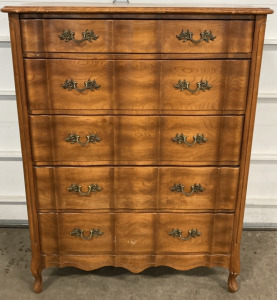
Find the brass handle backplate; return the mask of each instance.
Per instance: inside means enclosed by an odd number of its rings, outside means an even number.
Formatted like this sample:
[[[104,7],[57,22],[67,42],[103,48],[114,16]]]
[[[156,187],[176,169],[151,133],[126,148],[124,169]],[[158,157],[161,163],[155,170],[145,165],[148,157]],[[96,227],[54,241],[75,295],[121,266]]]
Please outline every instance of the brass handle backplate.
[[[199,229],[192,229],[188,231],[188,236],[184,237],[183,238],[182,232],[183,234],[182,230],[181,230],[177,228],[178,229],[172,229],[172,231],[167,234],[175,238],[177,238],[175,237],[179,238],[184,241],[189,240],[191,238],[195,238],[201,235],[201,233],[197,230]]]
[[[191,32],[187,29],[185,32],[183,29],[179,35],[176,35],[177,39],[183,41],[183,42],[190,41],[193,43],[200,43],[203,41],[209,43],[210,39],[212,42],[217,37],[213,35],[211,29],[210,31],[206,30],[205,31],[200,33],[200,39],[198,40],[194,40],[193,37],[193,33]]]
[[[85,41],[93,42],[91,41],[96,40],[97,40],[99,36],[95,35],[94,31],[93,30],[89,31],[88,29],[83,32],[82,33],[82,39],[75,39],[75,32],[74,32],[69,29],[67,30],[63,30],[63,32],[58,36],[60,39],[61,40],[65,40],[65,42],[69,42],[71,40],[76,43],[81,43]]]
[[[72,144],[77,143],[83,146],[88,145],[86,144],[91,143],[96,144],[94,143],[99,142],[102,140],[95,134],[89,134],[87,137],[87,141],[83,143],[79,141],[80,137],[80,136],[76,134],[69,134],[68,137],[65,138],[65,141],[70,143]]]
[[[195,136],[193,136],[194,141],[192,143],[188,143],[187,140],[187,136],[184,136],[183,133],[179,134],[178,132],[175,137],[172,138],[172,141],[177,143],[180,144],[184,143],[185,144],[190,147],[196,144],[197,143],[199,144],[206,143],[207,139],[205,138],[203,134],[202,135],[198,134]]]
[[[205,81],[201,80],[201,81],[196,83],[197,87],[196,89],[190,89],[190,83],[185,80],[181,81],[180,79],[177,84],[173,85],[174,86],[176,90],[178,90],[182,91],[187,90],[192,93],[194,93],[201,90],[201,91],[205,92],[206,90],[210,90],[212,86],[209,85],[208,81]]]
[[[88,89],[92,91],[97,90],[102,86],[98,84],[97,84],[95,80],[92,80],[92,82],[89,78],[87,82],[86,80],[84,83],[84,88],[80,89],[77,86],[77,82],[72,79],[70,80],[66,79],[62,86],[64,89],[68,89],[70,92],[73,89],[77,90],[78,92],[82,92]]]
[[[84,230],[83,230],[79,228],[74,228],[72,232],[70,232],[70,235],[76,237],[80,237],[86,240],[89,240],[93,238],[94,237],[98,237],[103,235],[104,233],[99,229],[94,229],[94,228],[90,230],[89,229],[90,234],[89,236],[85,236],[84,234]]]
[[[69,192],[73,192],[74,194],[79,193],[81,195],[86,196],[90,194],[91,193],[98,192],[102,191],[102,188],[97,184],[92,184],[88,186],[88,192],[84,193],[83,191],[82,193],[82,186],[77,184],[71,184],[71,186],[67,188]]]
[[[202,184],[195,184],[190,186],[191,190],[189,193],[185,192],[185,186],[181,184],[174,184],[173,187],[170,187],[170,190],[173,192],[177,193],[181,193],[187,196],[189,196],[193,194],[193,193],[197,193],[202,192],[205,190],[201,185]]]

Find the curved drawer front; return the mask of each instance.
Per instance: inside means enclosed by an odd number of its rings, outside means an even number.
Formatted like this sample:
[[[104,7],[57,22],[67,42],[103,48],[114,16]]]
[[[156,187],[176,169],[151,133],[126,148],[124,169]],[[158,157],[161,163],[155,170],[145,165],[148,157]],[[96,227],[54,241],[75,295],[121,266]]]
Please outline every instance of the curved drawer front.
[[[77,20],[21,19],[21,25],[22,29],[23,51],[30,52],[69,52],[136,53],[247,53],[252,51],[253,21],[246,21],[234,20],[230,21],[188,20],[179,21],[161,20],[130,20],[127,22],[124,20]]]
[[[50,164],[63,165],[85,165],[89,164],[96,165],[105,165],[109,164],[120,165],[149,165],[156,164],[161,165],[166,164],[173,165],[194,164],[198,165],[209,164],[223,164],[238,165],[240,158],[241,138],[244,118],[239,116],[227,116],[223,117],[209,116],[168,117],[148,116],[139,116],[135,117],[125,116],[116,117],[110,116],[30,116],[33,161],[38,165]]]
[[[158,214],[157,237],[157,253],[164,253],[168,252],[173,253],[211,252],[216,253],[229,253],[231,249],[232,234],[234,215],[232,214]]]
[[[128,113],[135,114],[139,111],[161,113],[177,114],[183,111],[226,111],[231,110],[244,111],[247,93],[249,66],[249,60],[187,60],[166,60],[71,60],[49,59],[25,59],[25,68],[27,87],[28,108],[33,113],[68,113],[77,114],[114,113]]]
[[[73,213],[38,213],[40,231],[41,247],[42,254],[58,254],[62,255],[79,254],[85,254],[89,255],[96,254],[131,254],[135,253],[142,254],[162,254],[168,252],[177,254],[188,253],[229,253],[231,245],[233,222],[234,214],[185,214],[163,213],[159,214],[155,213],[123,213],[111,214],[105,213],[97,214],[81,213],[83,214]]]
[[[48,214],[38,214],[40,231],[41,251],[44,254],[86,254],[88,255],[92,253],[111,253],[114,248],[114,236],[113,232],[114,216],[113,214],[90,214],[84,213],[80,214],[72,213],[63,213],[59,214],[55,213],[50,213]]]
[[[108,210],[112,209],[119,210],[179,210],[227,210],[234,211],[236,203],[236,195],[238,180],[239,168],[224,167],[220,168],[212,167],[142,167],[71,167],[35,167],[38,210],[42,211],[71,210],[90,210],[101,209]]]

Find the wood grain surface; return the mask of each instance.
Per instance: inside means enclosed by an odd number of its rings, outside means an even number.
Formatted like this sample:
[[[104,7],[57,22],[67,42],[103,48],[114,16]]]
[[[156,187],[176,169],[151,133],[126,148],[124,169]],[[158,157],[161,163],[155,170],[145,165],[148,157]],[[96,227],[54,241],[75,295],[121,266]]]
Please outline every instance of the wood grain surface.
[[[47,214],[38,214],[40,227],[41,251],[44,254],[72,254],[76,253],[80,254],[103,253],[112,253],[114,249],[114,235],[113,230],[114,218],[114,214],[60,214],[51,213]],[[89,230],[96,229],[100,229],[103,235],[96,237],[94,237],[90,240],[86,240],[80,237],[75,237],[70,234],[75,228],[79,228],[84,230],[84,236],[89,236],[90,234]]]
[[[109,164],[120,165],[149,165],[156,164],[183,165],[187,163],[202,164],[215,164],[222,163],[235,165],[239,163],[241,136],[243,125],[243,117],[235,116],[216,117],[212,116],[165,117],[147,116],[139,116],[135,117],[123,116],[118,117],[106,116],[30,116],[33,161],[38,164],[63,165],[74,165],[82,163],[97,165],[105,165]],[[69,134],[79,134],[81,142],[85,142],[88,134],[96,134],[102,140],[94,144],[90,143],[85,146],[70,143],[65,141]],[[187,142],[192,143],[197,134],[204,135],[207,140],[207,143],[197,144],[190,147],[184,144],[179,144],[171,140],[177,133],[187,135]]]
[[[249,6],[245,5],[239,6],[231,6],[227,4],[214,5],[206,5],[196,6],[193,4],[184,3],[172,4],[128,4],[122,4],[118,6],[111,3],[83,3],[82,7],[79,3],[73,3],[68,3],[47,3],[36,5],[36,3],[32,3],[28,5],[20,6],[7,6],[1,9],[2,12],[16,13],[49,14],[60,14],[61,17],[66,14],[104,13],[117,14],[148,14],[152,13],[157,14],[176,14],[175,18],[178,18],[178,15],[187,14],[198,14],[203,18],[208,14],[240,15],[271,14],[274,12],[270,8]],[[76,16],[72,15],[73,19]]]
[[[143,254],[176,253],[224,253],[228,254],[230,250],[231,244],[233,220],[233,214],[176,214],[170,213],[166,214],[146,213],[120,213],[114,214],[100,213],[60,213],[40,213],[39,216],[42,254],[52,254],[68,255],[81,254],[88,255],[93,253],[97,254],[122,254],[145,253]],[[199,237],[189,239],[188,241],[183,241],[168,234],[174,228],[178,228],[182,230],[185,237],[190,229],[198,229],[201,234]],[[70,234],[75,227],[84,230],[84,236],[89,236],[89,230],[94,228],[102,231],[104,235],[87,240],[80,237],[75,237]]]
[[[198,254],[193,253],[191,254],[177,254],[173,255],[165,254],[155,254],[157,255],[149,254],[132,254],[100,255],[41,255],[42,264],[44,268],[53,267],[59,267],[61,268],[69,266],[79,268],[88,271],[106,266],[123,267],[134,273],[138,273],[150,267],[165,266],[171,267],[180,270],[186,270],[201,266],[212,267],[218,266],[228,268],[230,263],[230,254]]]
[[[239,254],[258,87],[266,17],[272,10],[266,8],[170,6],[137,5],[119,6],[98,4],[70,5],[37,5],[6,7],[1,11],[9,13],[12,48],[18,108],[32,252],[31,270],[35,279],[33,288],[35,292],[42,292],[42,269],[51,266],[73,266],[89,270],[108,265],[125,267],[135,273],[151,266],[166,265],[182,270],[200,266],[221,266],[229,268],[228,291],[235,292],[238,288],[236,278],[240,271]],[[86,29],[93,30],[98,37],[96,41],[77,43],[59,39],[62,30],[73,30],[78,40]],[[179,41],[176,36],[183,30],[191,30],[196,41],[204,30],[211,30],[216,37],[213,41],[196,43]],[[64,90],[62,85],[66,79],[74,79],[80,89],[89,78],[102,86],[98,90],[81,92]],[[173,86],[179,80],[187,80],[193,90],[201,79],[211,84],[211,90],[192,92],[176,90]],[[71,193],[66,189],[72,184],[80,184],[85,193],[89,184],[98,184],[103,190],[87,197]],[[98,134],[100,142],[83,146],[66,142],[68,134],[78,134],[82,143],[89,134]],[[171,192],[170,186],[181,183],[187,193],[193,184],[200,184],[205,188],[203,192],[189,196]],[[171,141],[178,134],[184,134],[190,144],[198,133],[204,135],[207,142],[190,146]],[[202,235],[185,240],[168,235],[172,229],[180,229],[185,238],[191,229],[197,229]],[[89,240],[69,234],[79,227],[87,238],[93,228],[102,230],[103,235]]]
[[[171,253],[192,253],[197,252],[220,253],[229,253],[231,248],[232,232],[234,216],[233,214],[161,214],[163,213],[157,215],[158,219],[157,232],[157,252],[160,253],[166,252]],[[173,229],[177,229],[177,228],[183,231],[182,237],[187,237],[190,230],[194,229],[199,231],[201,235],[194,238],[184,241],[176,237],[169,236],[168,233]]]
[[[238,53],[249,53],[252,49],[253,21],[247,21],[233,20],[228,22],[203,20],[185,20],[181,21],[159,20],[129,20],[128,23],[124,20],[78,20],[22,19],[21,21],[23,40],[23,51],[28,52],[91,52],[114,53]],[[180,34],[182,30],[188,30],[194,34],[193,39],[200,40],[200,33],[206,30],[212,32],[216,37],[214,41],[197,43],[193,43],[190,41],[185,42],[178,40],[176,36]],[[75,33],[75,39],[82,39],[82,33],[86,30],[92,31],[99,37],[91,42],[85,41],[81,43],[67,42],[58,37],[63,31],[69,29]]]
[[[236,195],[238,180],[239,168],[234,168],[224,167],[220,168],[212,167],[190,168],[158,167],[116,167],[55,167],[36,167],[35,171],[38,211],[84,211],[89,210],[124,211],[132,211],[141,210],[154,211],[158,210],[163,211],[182,211],[193,210],[197,211],[214,210],[227,210],[234,211],[236,204]],[[185,186],[185,192],[191,192],[191,187],[195,183],[200,184],[206,190],[187,196],[181,193],[172,192],[170,189],[175,184],[181,184]],[[67,190],[73,184],[78,184],[82,186],[82,192],[87,193],[89,184],[97,184],[102,188],[102,192],[95,192],[85,196],[78,193],[75,194]]]
[[[149,114],[153,112],[160,113],[166,112],[180,113],[187,111],[244,111],[246,102],[249,68],[249,60],[212,60],[208,61],[200,60],[78,60],[52,59],[25,59],[25,68],[27,85],[28,105],[30,112],[42,111],[46,113],[65,110],[72,114],[89,114],[95,110],[94,114],[103,113],[110,111],[121,113],[139,110]],[[61,86],[67,80],[75,80],[79,89],[84,88],[84,82],[89,79],[94,80],[101,86],[98,90],[87,90],[80,92],[76,90],[68,90]],[[209,90],[192,92],[175,88],[179,80],[185,80],[190,83],[190,89],[197,89],[197,82],[207,81],[211,87]]]

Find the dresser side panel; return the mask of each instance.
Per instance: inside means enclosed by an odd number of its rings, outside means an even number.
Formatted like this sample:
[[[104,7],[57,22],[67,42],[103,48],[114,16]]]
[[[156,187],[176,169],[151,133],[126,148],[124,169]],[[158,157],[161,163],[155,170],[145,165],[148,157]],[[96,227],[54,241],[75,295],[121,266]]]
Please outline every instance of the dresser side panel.
[[[11,41],[11,45],[13,61],[14,74],[18,114],[20,135],[22,155],[25,183],[29,227],[31,243],[32,255],[31,269],[34,276],[39,279],[41,270],[42,269],[40,257],[40,244],[38,222],[36,210],[36,204],[34,186],[34,177],[32,167],[32,153],[30,137],[30,131],[28,117],[25,85],[24,67],[23,63],[21,39],[21,31],[19,18],[19,14],[9,14],[9,18]]]
[[[238,192],[237,207],[235,214],[231,257],[230,270],[232,274],[238,274],[240,271],[240,242],[242,233],[245,204],[249,169],[251,152],[253,133],[255,118],[257,99],[261,64],[262,58],[266,21],[267,15],[257,15],[256,18],[254,35],[253,50],[251,62],[250,75],[248,89],[248,94],[246,111],[242,138],[241,165],[240,171]]]

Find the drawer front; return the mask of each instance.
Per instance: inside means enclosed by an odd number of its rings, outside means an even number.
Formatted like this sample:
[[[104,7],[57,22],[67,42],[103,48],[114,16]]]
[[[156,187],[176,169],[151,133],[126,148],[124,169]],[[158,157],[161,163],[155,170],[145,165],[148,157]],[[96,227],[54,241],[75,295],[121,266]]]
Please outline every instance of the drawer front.
[[[81,214],[71,213],[64,213],[60,214],[54,213],[49,213],[47,214],[38,214],[40,232],[41,250],[42,254],[86,254],[88,255],[92,253],[112,253],[114,250],[114,231],[113,227],[114,223],[114,214],[89,214],[85,213]],[[84,230],[81,234],[80,230]]]
[[[160,60],[94,60],[25,59],[25,68],[27,88],[28,108],[34,113],[41,110],[45,113],[61,113],[65,110],[69,113],[78,113],[87,114],[105,112],[123,113],[127,110],[134,114],[139,110],[145,111],[164,112],[171,114],[177,114],[183,111],[222,111],[227,110],[244,111],[247,93],[249,66],[249,60],[214,60],[210,61],[198,60],[182,61],[170,60],[166,61]],[[88,85],[89,80],[95,84]],[[77,84],[72,84],[71,80]]]
[[[119,167],[115,168],[109,167],[38,167],[34,169],[37,185],[37,202],[39,210],[85,210],[104,209],[127,210],[202,210],[227,210],[234,211],[236,202],[236,194],[238,182],[239,169],[227,167],[218,168],[214,167],[183,167]]]
[[[115,214],[101,213],[97,214],[81,213],[38,213],[41,245],[41,250],[42,254],[56,254],[65,255],[78,254],[82,255],[103,254],[125,254],[129,253],[146,254],[162,254],[167,252],[179,254],[186,253],[230,253],[233,224],[233,214],[204,214],[148,213],[119,213]]]
[[[117,254],[132,253],[144,254],[151,253],[155,254],[155,240],[156,224],[157,214],[149,213],[118,213],[115,217],[115,225],[116,245],[115,249]]]
[[[67,52],[122,53],[247,53],[252,51],[253,21],[243,21],[235,20],[229,21],[189,20],[178,21],[162,20],[130,20],[127,22],[124,20],[78,20],[22,19],[21,22],[23,46],[23,51],[28,52]]]
[[[252,51],[252,45],[254,22],[252,21],[208,21],[204,20],[180,21],[175,21],[165,21],[163,24],[163,46],[162,48],[165,53],[169,52],[180,53],[247,53]],[[188,39],[188,31],[193,34],[192,39],[196,41],[196,43]],[[203,37],[201,40],[201,33],[203,33]],[[214,40],[211,38],[215,36]]]
[[[164,253],[168,252],[173,253],[190,253],[197,252],[230,253],[232,237],[234,214],[159,214],[157,224],[157,253]]]
[[[130,164],[141,165],[163,164],[182,165],[186,163],[200,164],[238,164],[240,158],[241,138],[244,118],[240,116],[227,116],[223,117],[209,116],[170,117],[146,116],[131,117],[123,116],[119,117],[103,116],[30,116],[33,161],[39,164],[56,164],[60,165],[89,164],[97,165],[118,164],[126,165]]]

